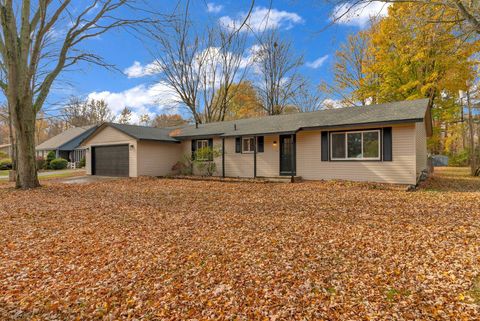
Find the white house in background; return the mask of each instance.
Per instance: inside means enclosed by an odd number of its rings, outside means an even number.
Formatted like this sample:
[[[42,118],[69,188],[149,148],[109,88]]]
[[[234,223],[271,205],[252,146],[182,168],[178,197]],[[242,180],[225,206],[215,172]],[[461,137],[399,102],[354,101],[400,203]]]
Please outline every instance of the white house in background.
[[[427,169],[427,137],[432,134],[432,121],[427,99],[354,107],[319,111],[195,125],[166,129],[108,123],[104,123],[93,131],[81,144],[86,150],[86,174],[95,175],[136,177],[141,176],[164,176],[172,174],[172,167],[186,154],[194,154],[197,149],[208,146],[217,147],[221,152],[219,157],[203,161],[216,163],[216,175],[223,177],[243,177],[247,178],[297,176],[307,180],[322,180],[335,179],[406,184],[415,184],[419,175]]]
[[[10,144],[4,144],[0,145],[0,153],[4,153],[5,154],[9,156],[7,157],[12,157],[13,152],[12,151],[12,145]]]

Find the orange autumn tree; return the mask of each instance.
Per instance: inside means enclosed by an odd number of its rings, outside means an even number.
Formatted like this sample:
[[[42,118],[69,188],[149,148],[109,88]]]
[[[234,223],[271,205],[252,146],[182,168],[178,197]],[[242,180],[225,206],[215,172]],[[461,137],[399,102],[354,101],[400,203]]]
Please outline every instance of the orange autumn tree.
[[[256,117],[264,115],[261,101],[255,89],[250,81],[243,81],[232,85],[231,86],[230,91],[226,101],[227,110],[226,111],[224,120],[231,120]],[[216,99],[219,99],[220,93],[223,91],[217,90]]]

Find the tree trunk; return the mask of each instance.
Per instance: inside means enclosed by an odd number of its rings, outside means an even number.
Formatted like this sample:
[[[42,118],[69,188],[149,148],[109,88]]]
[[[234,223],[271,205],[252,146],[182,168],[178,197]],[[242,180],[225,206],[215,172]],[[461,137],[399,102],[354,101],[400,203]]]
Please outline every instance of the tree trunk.
[[[470,98],[470,94],[468,90],[467,91],[467,99],[468,115],[469,137],[470,160],[471,174],[473,177],[476,173],[477,168],[476,161],[476,154],[474,138],[475,138],[473,122],[472,106]]]
[[[15,134],[16,148],[16,187],[24,189],[35,188],[40,186],[36,170],[35,147],[35,112],[33,106],[25,106],[24,103],[19,102],[16,106],[12,106],[12,117]]]

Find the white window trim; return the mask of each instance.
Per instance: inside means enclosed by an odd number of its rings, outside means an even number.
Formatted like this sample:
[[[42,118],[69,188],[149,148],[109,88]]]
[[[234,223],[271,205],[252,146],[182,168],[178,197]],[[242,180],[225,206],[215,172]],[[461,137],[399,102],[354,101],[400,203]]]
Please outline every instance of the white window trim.
[[[345,161],[343,160],[353,161],[376,160],[381,160],[381,135],[380,130],[360,130],[357,131],[334,132],[330,133],[330,138],[329,142],[330,154],[331,155],[330,159],[334,161],[336,160]],[[363,157],[364,152],[363,151],[363,137],[364,133],[368,133],[370,132],[376,132],[378,135],[379,144],[378,142],[378,157]],[[361,133],[361,152],[362,158],[348,158],[348,134],[352,134],[354,133]],[[345,138],[345,158],[333,158],[333,151],[332,136],[336,134],[343,134]]]
[[[255,137],[251,136],[249,137],[242,137],[242,153],[247,154],[256,152],[255,151],[255,144],[256,142]],[[249,141],[248,145],[249,145],[250,148],[252,148],[250,141],[252,139],[253,139],[253,149],[248,151],[244,150],[244,141],[247,140]]]
[[[209,141],[205,139],[201,140],[196,140],[196,151],[197,151],[202,148],[205,148],[209,146]],[[207,161],[210,159],[206,158],[208,159],[201,158],[196,159],[199,161]],[[204,143],[206,142],[206,144],[204,147]],[[200,144],[201,146],[199,146],[199,142]]]

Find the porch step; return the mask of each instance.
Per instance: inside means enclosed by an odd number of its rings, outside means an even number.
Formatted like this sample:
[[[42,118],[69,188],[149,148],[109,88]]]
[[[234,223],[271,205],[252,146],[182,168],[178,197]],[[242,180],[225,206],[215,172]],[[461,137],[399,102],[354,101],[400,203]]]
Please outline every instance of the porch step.
[[[291,183],[301,182],[302,181],[302,177],[300,176],[292,176],[294,177],[288,176],[281,176],[267,177],[263,177],[257,176],[257,178],[256,179],[270,182]]]

